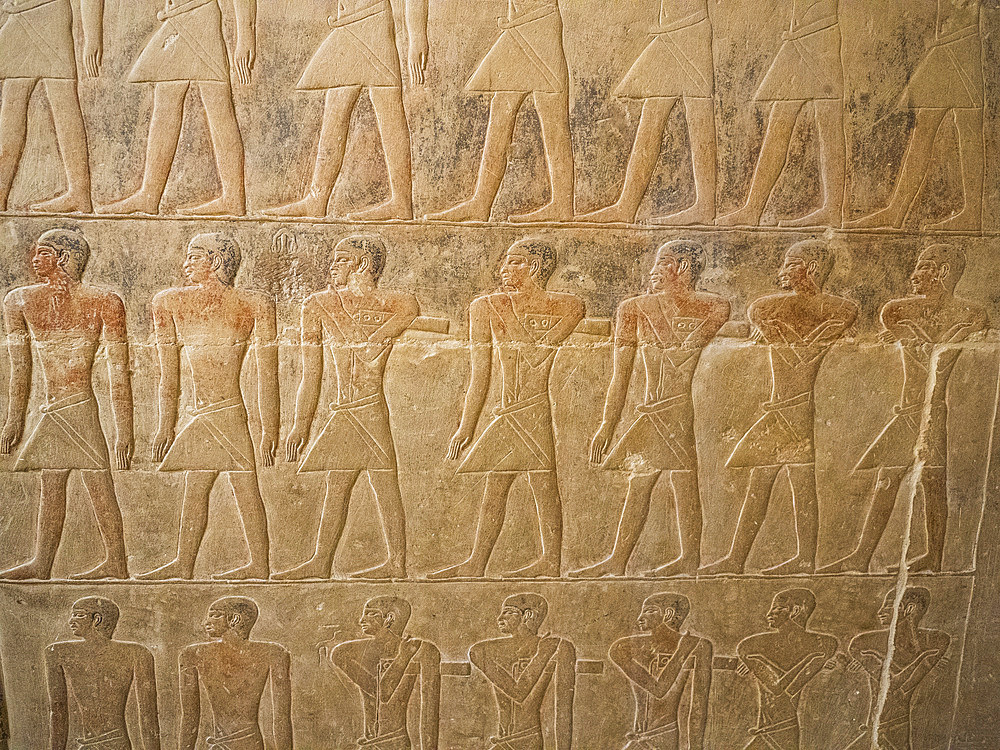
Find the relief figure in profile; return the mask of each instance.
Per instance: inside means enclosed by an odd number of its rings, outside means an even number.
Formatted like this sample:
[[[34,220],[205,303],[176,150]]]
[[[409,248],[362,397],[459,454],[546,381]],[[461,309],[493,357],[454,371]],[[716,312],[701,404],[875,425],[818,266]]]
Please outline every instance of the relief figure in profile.
[[[615,96],[643,101],[640,119],[626,169],[625,180],[615,204],[580,217],[585,220],[600,222],[633,222],[653,174],[670,114],[677,103],[682,100],[685,111],[691,152],[695,194],[694,204],[672,215],[654,219],[655,223],[682,225],[714,223],[716,208],[717,143],[715,121],[713,35],[707,0],[660,0],[658,23],[651,29],[652,39],[615,90]]]
[[[782,34],[783,41],[771,66],[754,95],[754,101],[771,103],[767,127],[745,202],[741,208],[718,219],[716,223],[724,226],[757,225],[785,165],[795,124],[804,107],[811,103],[817,131],[822,204],[817,210],[797,219],[780,221],[782,226],[826,226],[837,227],[841,226],[846,182],[846,140],[843,123],[844,76],[841,55],[841,35],[838,16],[838,0],[793,0],[789,30]]]
[[[128,82],[153,84],[153,108],[150,121],[142,182],[136,193],[100,208],[104,212],[118,214],[156,214],[174,161],[182,124],[186,98],[192,85],[196,86],[205,113],[222,194],[200,206],[179,210],[185,215],[244,215],[246,211],[244,175],[244,145],[236,115],[231,82],[232,72],[241,85],[249,85],[256,55],[256,0],[165,0],[164,8],[156,14],[161,26],[151,37],[128,75]],[[231,58],[236,71],[230,71],[230,52],[223,34],[223,19],[220,3],[225,3],[234,16],[236,38]]]
[[[859,308],[853,301],[824,292],[823,287],[833,268],[834,256],[823,240],[804,240],[789,248],[777,277],[782,293],[762,297],[750,304],[747,313],[757,338],[767,344],[771,375],[771,398],[761,405],[761,415],[738,442],[726,466],[751,468],[747,492],[728,556],[700,570],[704,573],[741,573],[766,515],[776,478],[782,469],[786,471],[793,499],[797,552],[795,557],[768,570],[776,574],[808,573],[814,571],[819,521],[815,471],[814,418],[814,387],[821,363],[835,342],[854,324]]]
[[[489,739],[489,750],[542,750],[545,745],[541,710],[550,689],[554,692],[555,750],[570,750],[572,745],[573,709],[576,680],[576,652],[572,642],[564,638],[539,632],[548,611],[548,602],[538,594],[528,593],[509,596],[504,602],[496,622],[503,637],[479,642],[470,647],[469,658],[473,665],[483,673],[493,688],[498,714],[498,734]]]
[[[195,750],[199,739],[203,692],[212,713],[212,735],[206,738],[208,750],[263,750],[267,747],[276,750],[292,750],[290,653],[280,644],[252,640],[249,636],[260,612],[252,599],[241,597],[224,597],[210,605],[203,627],[211,641],[189,645],[181,651],[179,658],[180,688],[180,750]],[[259,718],[263,693],[270,683],[273,742],[264,742]]]
[[[903,383],[900,400],[887,424],[859,460],[854,471],[877,469],[871,492],[871,504],[855,551],[820,572],[867,571],[885,532],[904,477],[919,457],[921,464],[919,481],[923,491],[927,544],[927,553],[909,562],[910,572],[941,571],[948,517],[947,470],[948,437],[947,432],[949,381],[962,351],[961,342],[990,325],[984,306],[953,294],[966,266],[966,255],[959,246],[939,244],[925,248],[918,257],[909,281],[912,295],[887,302],[881,312],[883,342],[897,344],[903,370]],[[928,379],[933,377],[933,387],[928,394]]]
[[[951,644],[951,637],[946,632],[921,627],[921,623],[930,605],[930,591],[921,587],[910,587],[905,590],[899,606],[897,622],[893,639],[892,661],[889,673],[889,687],[879,721],[879,750],[911,750],[911,716],[914,693],[931,671],[941,662]],[[852,671],[864,671],[871,684],[870,724],[874,722],[885,663],[889,649],[890,629],[896,594],[894,589],[887,592],[877,616],[882,629],[861,633],[852,640],[849,649]],[[847,750],[869,750],[871,746],[870,726],[849,746]]]
[[[49,578],[63,533],[69,475],[74,469],[79,471],[93,508],[104,546],[104,560],[91,570],[73,577],[91,579],[128,577],[122,517],[115,490],[108,447],[92,385],[96,355],[102,343],[106,353],[115,433],[113,448],[116,469],[129,469],[133,450],[133,402],[125,308],[120,296],[81,281],[91,251],[85,236],[76,230],[55,229],[44,232],[34,244],[30,263],[39,283],[14,289],[4,298],[4,314],[11,364],[7,418],[0,439],[0,453],[9,454],[22,439],[32,380],[33,356],[37,356],[43,373],[44,397],[39,418],[20,451],[13,469],[40,471],[40,499],[34,555],[30,561],[1,573],[0,578],[13,579]]]
[[[68,750],[71,721],[80,735],[74,739],[74,750],[155,750],[161,747],[153,655],[141,644],[113,640],[121,611],[113,601],[102,597],[84,597],[72,605],[68,624],[76,639],[52,644],[45,649],[46,680],[49,698],[49,750]],[[126,719],[129,698],[133,696],[138,719],[141,744],[132,745]]]
[[[471,198],[449,209],[428,215],[429,219],[453,221],[488,221],[507,166],[507,154],[513,135],[517,113],[528,96],[532,97],[540,124],[544,151],[549,177],[549,201],[538,209],[508,217],[513,222],[536,221],[542,222],[569,220],[574,216],[574,160],[569,121],[569,74],[563,46],[563,24],[558,0],[507,0],[507,19],[497,19],[501,33],[465,87],[471,91],[491,94],[489,118],[475,189]]]
[[[681,594],[662,593],[649,596],[643,603],[637,623],[643,634],[624,637],[613,643],[608,653],[611,659],[628,678],[635,702],[634,729],[628,736],[623,750],[678,750],[680,746],[680,724],[682,720],[682,702],[689,683],[691,687],[687,721],[688,750],[702,750],[706,731],[713,665],[713,647],[708,639],[680,630],[690,611],[689,599]]]
[[[384,596],[371,599],[365,604],[360,621],[365,638],[340,643],[333,650],[329,659],[359,688],[364,714],[364,735],[357,743],[359,750],[410,750],[413,746],[407,726],[408,711],[415,688],[419,683],[420,733],[419,750],[438,750],[441,652],[432,643],[414,638],[405,630],[412,610],[409,602],[399,597]]]
[[[74,15],[71,0],[7,0],[2,9],[7,16],[0,28],[0,79],[2,83],[2,103],[0,107],[0,210],[6,210],[10,191],[21,162],[27,134],[29,102],[33,92],[43,84],[66,180],[66,191],[52,199],[32,205],[30,209],[57,213],[88,212],[92,210],[88,141],[78,93],[79,76],[73,31]],[[78,6],[83,35],[83,58],[86,74],[90,77],[99,76],[103,54],[103,20],[104,0],[81,0]]]
[[[810,589],[797,588],[780,592],[775,595],[766,617],[769,631],[745,638],[736,646],[739,662],[737,673],[743,676],[752,676],[757,684],[759,699],[758,723],[750,732],[752,738],[744,750],[800,750],[800,732],[798,708],[803,688],[830,663],[839,645],[835,637],[807,630],[807,623],[816,606],[815,596]]]
[[[552,368],[559,346],[584,317],[584,303],[578,295],[546,291],[545,287],[556,266],[556,251],[540,239],[528,239],[516,242],[507,250],[500,268],[501,289],[474,299],[470,307],[470,352],[472,372],[459,427],[451,441],[448,457],[455,460],[472,444],[457,472],[487,475],[472,554],[466,561],[432,574],[428,578],[482,577],[504,524],[509,490],[518,474],[526,472],[538,516],[542,551],[539,560],[509,575],[523,577],[560,575],[562,536],[562,510],[556,472],[554,435],[549,389]],[[494,349],[497,353],[501,377],[501,399],[488,426],[473,443],[476,426],[489,392]]]
[[[362,220],[413,219],[410,134],[402,97],[402,81],[392,8],[389,0],[338,0],[336,16],[328,18],[332,30],[310,61],[297,84],[297,90],[321,90],[325,92],[324,111],[311,182],[304,197],[290,204],[265,211],[269,215],[322,217],[326,215],[330,198],[341,169],[347,145],[352,116],[362,91],[366,89],[374,110],[388,174],[390,198],[382,204],[349,214],[348,218]],[[405,6],[406,29],[409,40],[408,65],[411,84],[423,84],[428,55],[427,22],[427,0],[401,0]]]
[[[378,287],[386,262],[386,247],[380,238],[361,235],[342,239],[334,249],[329,288],[308,297],[303,304],[301,320],[301,378],[296,401],[295,422],[286,444],[286,459],[295,462],[303,452],[299,472],[326,472],[326,493],[315,551],[311,559],[293,569],[276,575],[277,579],[329,578],[345,524],[352,490],[364,473],[377,502],[388,554],[388,561],[356,575],[371,578],[406,578],[406,543],[405,514],[399,487],[396,455],[384,390],[384,372],[395,341],[411,324],[420,310],[413,294]],[[306,445],[320,396],[326,343],[336,374],[336,395],[328,421],[307,449]]]
[[[152,312],[160,369],[158,393],[158,428],[152,444],[152,456],[160,471],[184,471],[184,491],[177,555],[172,562],[139,577],[148,580],[192,577],[196,559],[207,526],[210,491],[221,473],[226,473],[238,507],[250,555],[248,564],[215,577],[266,579],[269,575],[268,529],[265,508],[260,494],[254,450],[240,384],[240,374],[248,349],[252,346],[256,355],[257,397],[261,423],[260,460],[265,467],[273,465],[279,426],[275,305],[269,296],[234,287],[242,255],[237,241],[221,234],[200,234],[190,241],[183,267],[187,285],[165,290],[153,297]],[[179,402],[182,353],[188,367],[195,405],[192,417],[175,436]]]
[[[933,159],[935,142],[943,124],[950,114],[958,136],[957,153],[962,185],[962,207],[944,219],[929,225],[928,229],[977,231],[981,228],[985,168],[983,123],[984,89],[980,26],[981,0],[937,0],[934,37],[903,92],[899,105],[913,112],[914,123],[892,196],[887,207],[849,223],[849,227],[901,228],[915,203]],[[997,0],[987,0],[988,5],[997,7]]]
[[[629,486],[612,554],[600,563],[569,574],[577,578],[623,574],[648,518],[652,491],[662,474],[666,471],[675,501],[682,552],[678,558],[651,572],[656,575],[693,574],[699,567],[703,517],[699,493],[692,393],[692,382],[702,351],[729,317],[730,305],[726,299],[695,289],[706,264],[703,248],[694,240],[674,240],[659,247],[646,293],[623,302],[618,308],[614,354],[614,369],[605,404],[604,418],[591,444],[591,461],[605,468],[628,472]],[[625,404],[638,348],[646,376],[644,401],[636,407],[637,417],[610,451],[611,441]]]

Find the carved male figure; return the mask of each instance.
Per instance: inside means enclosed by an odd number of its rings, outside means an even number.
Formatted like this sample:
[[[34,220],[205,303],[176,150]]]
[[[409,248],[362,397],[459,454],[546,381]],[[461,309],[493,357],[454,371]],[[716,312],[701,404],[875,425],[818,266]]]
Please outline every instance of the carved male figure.
[[[798,708],[802,690],[826,665],[836,652],[838,640],[832,636],[809,631],[806,625],[816,606],[815,596],[809,589],[797,588],[780,592],[775,595],[766,618],[770,631],[744,638],[736,647],[740,662],[736,672],[744,676],[752,675],[757,685],[759,698],[758,724],[750,732],[752,738],[744,750],[798,750],[800,743]]]
[[[320,397],[325,340],[336,372],[336,397],[329,420],[305,453],[298,471],[326,471],[326,496],[314,555],[305,563],[276,577],[290,579],[330,576],[338,543],[344,528],[351,492],[361,474],[365,473],[377,501],[388,551],[387,563],[358,574],[365,577],[401,578],[406,576],[405,514],[400,494],[395,451],[383,386],[386,364],[394,342],[413,321],[419,310],[416,298],[411,294],[377,287],[386,263],[386,247],[379,238],[371,236],[354,236],[341,240],[334,249],[329,289],[309,296],[303,304],[301,335],[302,373],[296,403],[295,423],[286,443],[286,458],[296,462],[307,441]]]
[[[716,210],[716,135],[714,101],[713,29],[709,18],[707,0],[660,0],[658,23],[652,30],[652,38],[615,91],[616,96],[642,100],[642,110],[622,189],[614,204],[581,217],[586,220],[608,222],[633,222],[656,165],[665,129],[674,106],[681,100],[685,109],[691,152],[695,192],[695,204],[672,215],[656,219],[657,223],[682,224],[710,224],[714,222]]]
[[[102,208],[105,212],[123,214],[141,213],[156,214],[173,164],[181,129],[188,90],[195,84],[206,115],[221,189],[220,196],[200,206],[182,209],[181,213],[204,215],[244,215],[246,210],[244,175],[244,145],[236,115],[231,85],[230,54],[223,33],[223,21],[220,2],[224,2],[234,16],[236,37],[232,58],[238,83],[249,86],[256,55],[256,0],[165,0],[165,8],[156,14],[161,26],[151,37],[128,76],[130,83],[153,83],[153,108],[149,129],[142,184],[136,193]]]
[[[478,642],[470,648],[469,655],[471,663],[482,672],[493,688],[498,711],[499,727],[497,736],[490,738],[490,750],[544,750],[541,709],[550,688],[554,688],[555,744],[557,750],[569,750],[572,744],[573,708],[576,674],[576,653],[573,644],[567,639],[551,635],[540,635],[539,630],[548,612],[548,603],[541,595],[528,593],[510,596],[504,602],[497,620],[498,628],[504,637]]]
[[[926,677],[944,657],[952,638],[943,631],[919,627],[930,605],[930,591],[921,587],[906,588],[900,603],[893,641],[892,662],[889,675],[889,686],[879,722],[879,750],[911,750],[911,712],[914,693]],[[870,723],[875,720],[884,667],[889,648],[890,626],[895,605],[895,590],[889,590],[877,615],[883,629],[861,633],[852,640],[849,649],[852,671],[864,671],[871,680]],[[871,734],[866,731],[849,746],[849,750],[859,750],[871,747]]]
[[[179,657],[181,718],[179,750],[195,750],[199,737],[202,689],[212,712],[213,734],[206,738],[209,750],[264,750],[265,744],[260,725],[259,717],[263,692],[270,682],[273,742],[266,745],[277,750],[292,750],[290,660],[289,652],[280,644],[250,640],[250,634],[259,614],[256,602],[245,597],[223,597],[209,607],[204,627],[210,641],[191,645],[183,649]]]
[[[33,205],[31,209],[61,213],[92,210],[91,185],[87,136],[78,94],[77,51],[73,36],[74,16],[70,0],[10,0],[2,7],[7,16],[0,28],[0,78],[3,82],[2,101],[0,105],[0,210],[6,210],[10,190],[21,161],[27,133],[29,100],[41,83],[44,88],[66,179],[66,190],[55,198]],[[87,75],[93,77],[99,76],[103,53],[103,0],[82,0],[78,5],[83,34],[83,59]]]
[[[0,574],[9,579],[48,578],[61,540],[66,510],[67,481],[72,470],[79,470],[93,507],[104,546],[105,559],[92,570],[73,576],[79,578],[128,578],[121,511],[115,493],[108,448],[92,386],[95,357],[102,342],[106,350],[115,434],[113,446],[116,469],[129,469],[133,450],[133,405],[124,304],[118,295],[84,283],[81,279],[91,251],[82,232],[57,228],[43,233],[35,243],[30,263],[39,283],[12,290],[4,299],[4,314],[11,365],[7,419],[0,437],[0,453],[9,454],[22,439],[31,386],[33,349],[42,368],[45,400],[40,408],[41,416],[21,450],[14,469],[39,471],[41,486],[35,552],[30,561]]]
[[[409,750],[413,746],[407,727],[408,709],[416,687],[419,682],[420,732],[419,750],[436,750],[438,742],[440,694],[440,652],[432,643],[413,638],[405,631],[411,612],[410,604],[402,598],[391,596],[372,598],[365,604],[360,622],[365,638],[339,644],[332,650],[331,661],[359,688],[364,714],[364,736],[358,740],[358,747],[367,750]]]
[[[837,0],[793,0],[789,30],[782,34],[783,43],[755,95],[755,101],[771,103],[767,127],[746,200],[741,208],[718,219],[720,225],[757,225],[786,162],[794,126],[804,107],[811,103],[818,136],[820,181],[823,202],[820,208],[798,219],[781,221],[782,226],[841,226],[846,180],[846,142],[843,124],[843,72]]]
[[[943,220],[931,225],[932,229],[959,230],[979,230],[982,218],[984,167],[983,115],[984,97],[982,55],[982,40],[980,34],[980,0],[938,0],[934,38],[903,93],[900,105],[913,111],[915,121],[891,199],[886,207],[851,223],[850,227],[901,227],[914,204],[931,163],[936,138],[946,118],[951,115],[958,137],[957,156],[961,174],[963,202],[961,208]],[[997,7],[996,0],[987,0],[988,5]]]
[[[233,239],[221,234],[200,234],[190,241],[183,267],[188,284],[160,292],[153,298],[152,313],[160,366],[158,427],[151,451],[160,471],[185,471],[185,483],[177,556],[172,562],[139,577],[150,580],[192,577],[199,548],[207,526],[209,494],[221,472],[227,475],[238,507],[250,555],[247,565],[216,576],[226,578],[268,578],[269,560],[267,518],[258,483],[255,455],[240,383],[242,364],[251,345],[255,349],[258,391],[257,398],[262,428],[260,459],[265,468],[273,465],[278,433],[278,404],[275,302],[265,295],[234,287],[241,259],[240,247]],[[192,418],[176,436],[182,350],[189,372],[196,406]]]
[[[690,610],[689,600],[681,594],[663,593],[650,596],[643,603],[638,622],[642,635],[627,636],[616,641],[609,650],[609,656],[629,680],[635,702],[634,731],[628,735],[625,750],[678,750],[680,743],[681,704],[689,682],[692,688],[688,711],[688,750],[701,750],[704,746],[713,664],[713,646],[707,639],[680,630]]]
[[[288,205],[269,210],[264,213],[283,216],[324,216],[341,168],[348,140],[351,117],[363,89],[367,89],[375,114],[388,172],[390,196],[386,203],[348,215],[354,220],[412,219],[412,181],[410,135],[402,98],[402,82],[392,9],[389,0],[338,0],[336,16],[329,17],[331,32],[312,58],[297,85],[298,90],[325,90],[325,105],[315,164],[309,188],[303,198]],[[403,0],[409,44],[408,64],[411,84],[423,84],[428,55],[427,26],[427,0]]]
[[[693,240],[674,240],[659,247],[646,294],[628,299],[619,306],[615,333],[614,370],[604,409],[604,418],[591,444],[591,462],[610,468],[629,472],[629,486],[613,551],[606,560],[570,575],[584,577],[623,574],[647,520],[652,492],[663,472],[667,473],[676,504],[682,551],[678,558],[653,572],[659,576],[695,572],[699,566],[703,515],[699,495],[692,395],[692,381],[702,350],[728,318],[731,305],[719,296],[695,290],[705,264],[704,250]],[[627,398],[637,347],[647,376],[643,402],[636,407],[637,417],[611,451],[607,452]]]
[[[859,308],[853,301],[824,292],[822,288],[833,268],[834,258],[824,241],[806,240],[792,246],[787,252],[777,280],[784,292],[759,298],[748,307],[748,316],[758,338],[767,343],[771,373],[771,399],[762,405],[762,413],[738,443],[728,461],[727,467],[751,467],[747,492],[728,556],[701,570],[707,573],[741,573],[765,517],[775,481],[782,468],[786,472],[793,497],[797,543],[797,556],[769,570],[780,575],[814,571],[818,528],[818,505],[816,496],[813,391],[820,365],[833,344],[854,324]]]
[[[501,373],[501,400],[489,425],[474,443],[459,468],[459,473],[486,473],[486,482],[472,554],[466,561],[428,576],[432,578],[483,576],[505,519],[508,492],[517,474],[526,472],[539,518],[542,552],[540,559],[510,575],[527,577],[559,575],[561,562],[562,514],[554,455],[554,437],[549,394],[549,378],[559,345],[574,329],[584,315],[584,302],[575,294],[548,292],[545,287],[556,266],[555,250],[540,240],[528,239],[515,242],[505,254],[500,270],[501,289],[473,300],[470,308],[471,378],[459,427],[450,443],[448,458],[456,459],[471,442],[490,387],[493,351],[497,352]]]
[[[527,96],[532,97],[539,120],[549,176],[549,202],[538,209],[509,217],[510,221],[555,221],[572,219],[574,212],[574,161],[569,122],[569,77],[562,39],[563,24],[557,0],[507,0],[507,18],[497,21],[502,32],[467,84],[468,90],[491,94],[489,118],[475,190],[471,198],[449,209],[428,216],[432,219],[459,221],[488,221],[506,169],[507,152],[512,139],[517,113]]]
[[[68,746],[71,713],[81,735],[74,740],[79,750],[132,750],[126,719],[127,703],[133,692],[139,720],[142,750],[160,750],[160,734],[153,655],[141,644],[113,640],[120,613],[118,606],[110,600],[100,597],[84,597],[73,604],[68,624],[76,639],[52,644],[45,649],[46,678],[48,687],[50,728],[49,750],[65,750]]]
[[[894,408],[892,418],[857,463],[856,470],[878,469],[872,488],[872,502],[855,552],[821,570],[822,572],[867,571],[888,524],[903,478],[919,456],[921,463],[919,479],[923,491],[927,540],[927,553],[909,563],[912,572],[941,570],[948,517],[947,475],[947,449],[948,385],[961,351],[960,342],[990,325],[988,317],[982,305],[953,295],[967,262],[961,247],[940,244],[928,247],[919,254],[910,278],[911,296],[890,301],[882,308],[883,341],[896,343],[901,357],[904,379],[899,404]],[[928,394],[928,380],[933,377],[933,386]],[[925,411],[930,418],[923,424]]]

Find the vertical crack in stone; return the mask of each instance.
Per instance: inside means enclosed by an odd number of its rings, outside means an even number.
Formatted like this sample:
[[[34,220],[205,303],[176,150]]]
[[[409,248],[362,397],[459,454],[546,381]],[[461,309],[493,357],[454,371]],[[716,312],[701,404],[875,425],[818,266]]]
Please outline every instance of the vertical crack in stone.
[[[906,483],[907,498],[906,517],[904,521],[902,545],[899,560],[899,570],[895,589],[893,610],[888,633],[886,655],[882,668],[875,712],[872,724],[872,750],[880,749],[880,740],[879,736],[881,717],[890,689],[892,672],[891,667],[894,655],[896,629],[898,624],[901,605],[908,581],[907,557],[913,530],[912,526],[917,489],[920,484],[926,460],[925,456],[927,448],[928,428],[931,416],[932,395],[936,386],[938,363],[944,347],[935,345],[930,358],[919,433],[915,448],[915,462]]]

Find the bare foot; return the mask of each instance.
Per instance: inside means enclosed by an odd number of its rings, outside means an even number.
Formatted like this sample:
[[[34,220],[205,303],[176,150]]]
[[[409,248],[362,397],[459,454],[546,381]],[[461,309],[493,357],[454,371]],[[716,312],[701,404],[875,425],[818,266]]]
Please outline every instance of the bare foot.
[[[832,563],[817,569],[816,573],[836,573],[855,572],[864,573],[868,571],[870,561],[862,558],[856,553],[853,553]]]
[[[29,580],[33,579],[46,580],[50,579],[51,569],[46,570],[42,565],[34,560],[31,560],[25,563],[7,570],[0,572],[0,579],[7,580]]]
[[[129,577],[127,568],[127,564],[124,560],[120,561],[115,561],[105,560],[94,568],[88,571],[71,575],[71,579],[80,580],[120,579],[126,579]]]
[[[92,202],[88,193],[67,191],[51,199],[30,205],[30,210],[35,211],[53,213],[72,213],[77,212],[88,213],[92,211]]]
[[[808,214],[797,219],[784,219],[779,221],[778,225],[781,227],[810,227],[817,226],[839,228],[843,222],[842,211],[840,207],[824,206]]]
[[[331,564],[314,556],[305,562],[297,566],[285,571],[276,573],[271,576],[272,580],[284,581],[285,580],[292,581],[310,579],[329,579],[331,576],[332,568]]]
[[[266,580],[270,577],[270,572],[267,564],[254,562],[252,561],[246,565],[226,572],[213,574],[212,578],[216,580],[244,580],[253,579]]]
[[[758,226],[762,212],[748,205],[745,205],[737,210],[717,218],[715,222],[716,226]]]
[[[549,577],[559,577],[560,573],[560,562],[556,559],[550,559],[542,558],[532,563],[519,569],[502,574],[502,578],[526,578]]]
[[[689,208],[660,217],[650,219],[645,223],[675,226],[696,225],[713,225],[715,221],[715,206],[696,203]]]
[[[934,572],[941,572],[941,565],[940,561],[933,558],[927,553],[909,561],[907,566],[909,573]]]
[[[173,579],[183,579],[190,580],[193,576],[193,570],[183,567],[177,559],[165,565],[146,573],[137,575],[136,580],[157,581]]]
[[[550,202],[545,205],[535,210],[524,213],[510,215],[507,220],[514,223],[545,222],[550,222],[569,221],[573,219],[573,213],[572,206],[561,205],[554,202]]]
[[[485,572],[485,565],[480,565],[474,562],[470,559],[458,564],[433,573],[428,574],[424,577],[429,580],[442,580],[456,578],[480,578],[484,576]]]
[[[391,199],[380,204],[362,210],[349,213],[346,218],[353,221],[409,220],[413,219],[412,201],[401,199]]]
[[[575,217],[580,221],[599,223],[634,223],[636,215],[636,210],[630,210],[624,207],[620,203],[616,203],[609,206]]]
[[[643,575],[647,577],[665,577],[685,575],[693,575],[698,571],[699,561],[695,559],[686,558],[682,556],[666,564],[644,573]]]
[[[852,229],[865,228],[893,228],[897,229],[901,227],[904,219],[903,215],[898,217],[897,212],[891,210],[887,207],[864,217],[844,223],[844,228]]]
[[[263,210],[263,214],[271,216],[300,217],[322,217],[326,215],[329,201],[329,194],[320,194],[310,190],[302,199],[288,204]]]
[[[159,198],[141,190],[128,197],[99,207],[97,212],[110,214],[125,215],[140,213],[154,215],[159,212]]]
[[[742,574],[744,571],[744,564],[739,563],[730,556],[727,556],[714,563],[700,567],[697,572],[700,575],[729,574]]]
[[[935,223],[926,224],[922,227],[927,230],[942,231],[978,231],[981,227],[981,220],[979,210],[972,210],[966,208],[961,211],[955,213],[943,220]]]
[[[198,206],[177,209],[178,214],[189,216],[242,216],[246,214],[245,199],[223,195]]]
[[[815,572],[815,562],[798,556],[778,565],[766,569],[762,572],[773,575],[784,575],[805,574]]]
[[[425,215],[425,219],[433,221],[474,222],[485,222],[489,220],[493,202],[488,203],[480,199],[474,197],[449,209]]]
[[[596,564],[580,569],[568,572],[569,578],[598,578],[610,576],[624,576],[626,571],[627,561],[622,562],[616,559],[611,556]]]
[[[387,560],[384,564],[377,566],[351,574],[351,578],[360,579],[384,580],[393,579],[406,579],[406,573],[405,564]]]

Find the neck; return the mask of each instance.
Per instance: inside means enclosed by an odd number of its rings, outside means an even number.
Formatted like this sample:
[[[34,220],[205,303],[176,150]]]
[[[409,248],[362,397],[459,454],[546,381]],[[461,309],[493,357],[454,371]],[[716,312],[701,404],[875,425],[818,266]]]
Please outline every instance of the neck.
[[[224,643],[235,646],[240,646],[248,641],[248,637],[242,635],[232,630],[230,630],[223,634],[220,640]]]
[[[666,644],[672,644],[676,642],[680,634],[677,629],[666,623],[661,623],[653,628],[651,635],[654,642]]]
[[[210,290],[221,290],[229,286],[225,284],[214,274],[194,284],[200,288]]]
[[[927,294],[921,295],[927,300],[940,303],[946,302],[953,297],[953,293],[945,287],[941,285],[937,285],[931,289]]]
[[[812,279],[794,287],[794,292],[799,295],[809,297],[816,296],[821,293],[821,289]]]
[[[347,289],[357,295],[362,295],[370,293],[377,287],[372,277],[366,273],[354,273],[348,278]]]

